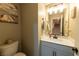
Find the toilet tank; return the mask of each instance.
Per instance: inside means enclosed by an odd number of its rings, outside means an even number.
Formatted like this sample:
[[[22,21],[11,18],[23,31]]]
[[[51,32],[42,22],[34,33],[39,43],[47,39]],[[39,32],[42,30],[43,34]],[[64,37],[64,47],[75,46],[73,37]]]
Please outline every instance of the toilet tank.
[[[11,40],[13,41],[9,40],[8,39],[7,43],[0,46],[0,55],[3,56],[11,56],[15,54],[16,54],[16,53],[18,49],[18,40]]]

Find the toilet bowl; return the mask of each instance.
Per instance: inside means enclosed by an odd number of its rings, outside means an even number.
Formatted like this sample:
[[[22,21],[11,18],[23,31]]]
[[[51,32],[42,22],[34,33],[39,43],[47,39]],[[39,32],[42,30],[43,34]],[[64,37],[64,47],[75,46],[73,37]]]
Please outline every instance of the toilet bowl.
[[[18,50],[18,40],[7,40],[7,42],[1,45],[0,46],[0,55],[3,56],[25,56],[25,54],[21,52],[17,52]]]

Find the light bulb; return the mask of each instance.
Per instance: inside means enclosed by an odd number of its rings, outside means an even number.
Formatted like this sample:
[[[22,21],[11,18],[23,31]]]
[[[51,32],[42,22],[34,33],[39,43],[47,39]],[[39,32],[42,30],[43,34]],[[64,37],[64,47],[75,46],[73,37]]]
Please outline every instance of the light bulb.
[[[49,8],[48,11],[48,12],[51,16],[52,12],[52,8]]]

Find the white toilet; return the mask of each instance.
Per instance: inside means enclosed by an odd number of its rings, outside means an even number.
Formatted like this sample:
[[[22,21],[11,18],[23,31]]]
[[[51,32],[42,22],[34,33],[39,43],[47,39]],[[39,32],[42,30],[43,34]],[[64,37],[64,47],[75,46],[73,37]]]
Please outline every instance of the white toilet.
[[[25,54],[21,52],[17,52],[18,50],[18,40],[7,40],[7,43],[0,46],[0,55],[3,56],[25,56]]]

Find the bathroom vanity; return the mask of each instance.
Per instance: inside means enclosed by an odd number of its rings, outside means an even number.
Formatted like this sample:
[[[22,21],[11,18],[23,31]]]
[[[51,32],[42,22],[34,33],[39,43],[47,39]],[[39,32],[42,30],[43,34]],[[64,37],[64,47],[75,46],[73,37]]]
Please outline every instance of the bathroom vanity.
[[[74,48],[75,47],[74,40],[69,38],[64,38],[62,37],[57,39],[45,37],[44,36],[41,40],[40,47],[41,45],[41,54],[40,52],[41,56],[73,56],[74,54],[72,48]]]
[[[69,28],[70,28],[69,21],[70,17],[69,19],[70,14],[69,16],[69,10],[68,6],[70,6],[68,4],[64,4],[60,3],[56,4],[57,3],[53,4],[52,3],[50,4],[49,4],[45,6],[46,16],[44,20],[43,25],[42,24],[41,25],[41,31],[40,31],[42,35],[40,35],[41,40],[40,41],[40,55],[43,56],[73,56],[74,55],[74,51],[77,52],[75,51],[79,52],[77,51],[79,50],[75,49],[75,40],[71,38],[73,37],[69,34],[72,32]],[[43,30],[42,27],[42,25],[43,26]],[[42,19],[41,20],[42,22]]]

